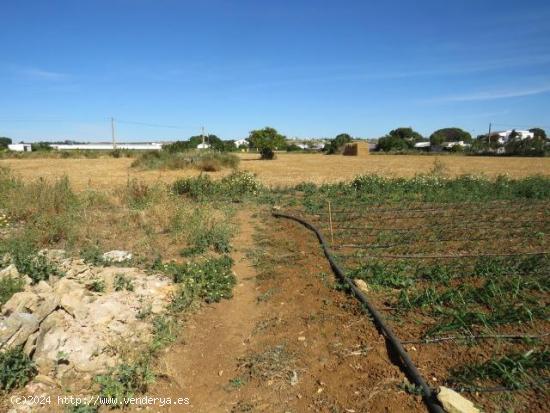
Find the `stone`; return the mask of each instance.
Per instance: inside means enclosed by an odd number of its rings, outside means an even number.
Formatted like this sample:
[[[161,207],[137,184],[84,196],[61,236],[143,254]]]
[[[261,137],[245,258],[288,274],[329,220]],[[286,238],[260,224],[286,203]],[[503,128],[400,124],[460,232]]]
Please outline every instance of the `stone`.
[[[360,279],[354,279],[353,281],[356,287],[362,292],[366,294],[367,293],[369,293],[369,289],[368,285],[364,280]]]
[[[61,262],[66,256],[66,251],[62,249],[43,249],[38,252],[38,255],[42,255],[48,258],[48,260],[56,262]]]
[[[442,405],[444,410],[448,413],[478,413],[481,411],[476,408],[472,402],[453,390],[444,386],[440,386],[437,394],[437,398]]]
[[[41,279],[34,287],[34,292],[37,293],[48,293],[52,292],[52,287],[46,282],[42,280]]]
[[[103,259],[107,262],[120,263],[126,261],[131,260],[133,255],[129,252],[121,250],[113,250],[103,254]]]
[[[0,321],[0,349],[10,348],[14,346],[22,345],[26,342],[30,335],[34,333],[39,327],[39,322],[34,314],[17,312],[12,314],[7,318]]]
[[[19,313],[21,312],[32,313],[32,308],[34,308],[40,299],[38,295],[32,292],[28,291],[23,291],[14,294],[4,305],[2,308],[2,315],[8,316],[13,313]]]
[[[17,278],[21,275],[20,274],[14,264],[10,264],[10,265],[0,271],[0,280],[6,278]]]

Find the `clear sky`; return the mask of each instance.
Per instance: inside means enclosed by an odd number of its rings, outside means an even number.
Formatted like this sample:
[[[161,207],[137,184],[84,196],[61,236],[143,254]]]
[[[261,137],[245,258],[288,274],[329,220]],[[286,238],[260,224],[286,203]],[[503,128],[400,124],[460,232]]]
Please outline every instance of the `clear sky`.
[[[0,0],[0,136],[10,136],[15,140],[64,139],[105,140],[110,138],[109,116],[120,119],[117,129],[120,140],[182,139],[198,133],[201,126],[225,139],[244,137],[252,129],[270,125],[290,137],[331,136],[343,131],[359,137],[378,137],[398,126],[411,126],[426,136],[440,127],[457,126],[481,135],[492,121],[496,128],[542,126],[550,130],[550,0],[366,1],[280,0],[276,1],[168,0]]]

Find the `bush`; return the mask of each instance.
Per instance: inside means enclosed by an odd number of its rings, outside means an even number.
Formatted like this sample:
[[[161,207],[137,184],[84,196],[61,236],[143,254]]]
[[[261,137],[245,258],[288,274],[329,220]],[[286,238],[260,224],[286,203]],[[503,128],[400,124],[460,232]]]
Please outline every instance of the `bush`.
[[[146,169],[198,169],[204,171],[217,171],[224,167],[236,169],[240,160],[235,154],[225,153],[209,150],[189,150],[182,152],[172,149],[166,149],[168,150],[145,152],[132,163],[132,167]]]
[[[144,359],[132,364],[123,363],[119,365],[108,374],[96,376],[95,380],[100,386],[100,396],[104,398],[117,401],[119,407],[123,407],[124,401],[139,394],[147,391],[148,385],[154,382],[155,377],[149,366],[149,362]]]
[[[0,280],[0,308],[16,293],[24,290],[25,283],[23,279],[19,278],[6,277]]]
[[[326,147],[327,154],[334,154],[341,153],[344,146],[352,141],[352,139],[350,135],[345,133],[337,135],[334,139],[332,139]]]
[[[37,373],[36,367],[30,358],[23,351],[19,346],[0,353],[0,388],[6,391],[26,385]]]
[[[207,302],[217,302],[224,298],[228,299],[232,297],[232,289],[236,283],[236,279],[231,269],[234,261],[226,255],[220,258],[213,258],[207,259],[201,262],[182,264],[171,263],[164,266],[164,272],[172,276],[174,281],[181,284],[179,292],[174,299],[173,308],[180,310],[187,307],[194,297],[203,299]]]
[[[251,173],[243,171],[239,171],[231,174],[218,181],[214,181],[206,175],[202,175],[192,178],[183,178],[176,181],[172,184],[172,190],[175,194],[188,196],[197,199],[205,199],[220,196],[226,199],[229,198],[239,199],[249,195],[255,196],[262,190],[262,186]]]

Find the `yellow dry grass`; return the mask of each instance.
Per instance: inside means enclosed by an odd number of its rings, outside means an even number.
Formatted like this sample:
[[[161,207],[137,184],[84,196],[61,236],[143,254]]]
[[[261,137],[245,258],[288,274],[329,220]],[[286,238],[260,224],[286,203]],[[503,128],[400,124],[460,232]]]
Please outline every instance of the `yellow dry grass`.
[[[302,182],[324,183],[351,179],[360,174],[376,174],[395,177],[410,177],[416,174],[429,172],[434,166],[434,162],[438,159],[442,162],[447,173],[451,176],[466,174],[484,174],[491,177],[504,174],[514,177],[523,177],[536,174],[550,175],[550,158],[517,158],[452,156],[388,155],[351,156],[312,154],[278,154],[277,159],[272,161],[261,161],[256,154],[242,153],[241,158],[240,169],[255,173],[262,182],[270,186],[293,185]],[[126,183],[128,179],[136,178],[149,183],[158,181],[171,182],[180,177],[197,175],[201,172],[194,170],[148,170],[142,171],[129,167],[133,159],[125,158],[106,158],[95,159],[8,159],[0,160],[0,166],[8,167],[18,175],[25,179],[34,179],[40,177],[50,179],[67,175],[76,189],[80,190],[88,188],[106,188]],[[223,177],[229,170],[219,172],[209,173],[212,177]]]

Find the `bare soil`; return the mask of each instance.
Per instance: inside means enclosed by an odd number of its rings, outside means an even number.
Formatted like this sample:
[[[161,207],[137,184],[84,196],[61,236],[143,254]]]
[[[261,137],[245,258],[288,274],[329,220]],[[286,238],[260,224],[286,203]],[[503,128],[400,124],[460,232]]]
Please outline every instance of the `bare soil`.
[[[404,375],[391,360],[384,340],[353,298],[338,289],[315,237],[296,223],[275,219],[265,212],[257,215],[243,209],[237,216],[242,231],[233,244],[238,247],[233,255],[238,282],[233,299],[204,307],[190,317],[182,329],[180,340],[167,350],[158,364],[166,373],[148,392],[148,396],[171,397],[189,397],[191,406],[155,409],[164,412],[309,412],[426,412],[421,399],[402,390]]]

